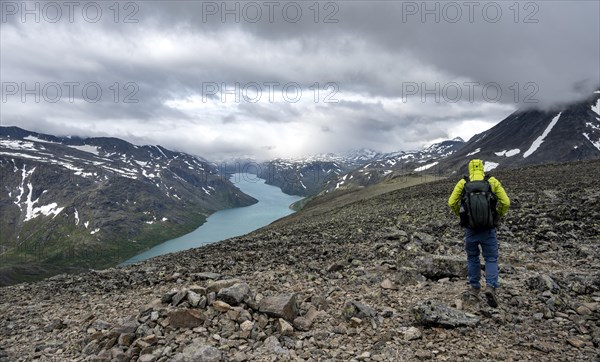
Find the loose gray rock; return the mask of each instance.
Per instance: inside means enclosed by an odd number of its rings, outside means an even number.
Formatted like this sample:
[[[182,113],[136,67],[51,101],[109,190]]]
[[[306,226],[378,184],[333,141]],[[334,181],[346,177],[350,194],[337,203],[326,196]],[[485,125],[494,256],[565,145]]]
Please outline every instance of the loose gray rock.
[[[143,354],[138,358],[138,362],[153,362],[157,360],[157,358],[155,355],[149,354]]]
[[[197,307],[202,308],[202,309],[206,307],[207,303],[207,297],[203,296],[199,299],[199,301]]]
[[[297,315],[298,311],[296,303],[296,294],[283,294],[281,295],[267,297],[263,298],[259,303],[259,311],[273,317],[283,318],[288,321],[292,322]]]
[[[297,329],[301,331],[308,331],[312,325],[312,321],[310,319],[303,317],[296,317],[293,322],[293,326]]]
[[[184,348],[183,353],[186,362],[217,362],[222,360],[222,354],[220,350],[212,346],[208,345],[201,341],[196,341]]]
[[[176,328],[193,328],[201,326],[206,318],[199,310],[195,309],[179,309],[168,312],[169,323],[171,327]]]
[[[535,289],[541,292],[548,291],[555,292],[559,291],[560,287],[550,276],[545,274],[542,274],[535,277],[531,278],[527,280],[527,284],[530,289]]]
[[[277,329],[279,333],[283,336],[292,336],[294,332],[294,328],[288,322],[281,318],[279,318],[277,322]]]
[[[395,280],[398,285],[407,285],[416,284],[419,282],[423,282],[427,279],[422,275],[419,272],[416,268],[404,267],[399,267],[397,271]]]
[[[195,280],[216,280],[220,278],[222,274],[210,272],[202,272],[200,273],[196,273],[192,274],[192,278]]]
[[[126,334],[135,333],[138,327],[138,323],[134,320],[130,320],[115,327],[113,331],[119,334]]]
[[[98,330],[107,330],[111,328],[112,326],[111,324],[103,320],[99,319],[95,321],[94,321],[91,326],[92,327]]]
[[[207,289],[207,293],[212,293],[210,292],[218,293],[221,289],[230,287],[236,284],[242,282],[238,279],[226,279],[224,280],[212,281],[208,283]]]
[[[265,341],[263,345],[263,348],[265,352],[273,354],[273,353],[279,355],[285,355],[290,354],[288,350],[282,347],[280,342],[276,336],[269,336]]]
[[[172,290],[168,292],[163,294],[161,298],[161,303],[166,304],[171,303],[172,299],[175,294],[177,294],[177,290]]]
[[[332,272],[340,271],[344,269],[344,263],[339,262],[335,262],[335,263],[330,264],[328,268],[327,267],[327,271],[331,273]]]
[[[44,332],[51,332],[55,330],[56,329],[63,329],[66,327],[60,319],[54,319],[43,328]]]
[[[202,297],[198,294],[190,290],[189,292],[188,290],[187,297],[188,303],[193,307],[197,307]]]
[[[580,295],[592,294],[592,293],[600,291],[600,272],[593,273],[569,273],[565,275],[563,279],[558,283],[566,289],[575,294]]]
[[[376,311],[369,306],[360,302],[352,300],[349,300],[345,302],[342,312],[342,315],[349,321],[352,317],[363,318],[370,318],[376,316]]]
[[[463,326],[474,326],[479,322],[479,318],[476,316],[448,306],[436,300],[430,300],[420,303],[413,308],[415,320],[422,325],[437,325],[448,328],[453,328]]]
[[[223,288],[219,291],[217,295],[217,299],[221,300],[233,306],[239,305],[250,293],[250,289],[247,283],[237,283],[229,287]]]
[[[186,296],[188,291],[184,289],[185,290],[178,291],[172,298],[171,304],[172,306],[176,306],[180,304]]]
[[[404,333],[404,339],[409,341],[419,339],[422,337],[422,333],[421,332],[418,328],[414,327],[409,327]]]
[[[415,259],[414,264],[418,273],[426,277],[426,278],[436,280],[448,277],[465,277],[467,274],[467,264],[466,257],[439,255],[422,255]]]
[[[211,306],[216,299],[216,294],[215,292],[211,292],[207,294],[207,300],[206,304]]]

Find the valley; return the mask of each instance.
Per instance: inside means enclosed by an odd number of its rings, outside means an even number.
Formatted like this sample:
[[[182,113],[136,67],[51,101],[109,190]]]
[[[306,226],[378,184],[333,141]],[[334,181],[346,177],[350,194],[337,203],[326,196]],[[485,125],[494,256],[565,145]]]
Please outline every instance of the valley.
[[[0,353],[12,361],[51,358],[75,361],[113,359],[122,360],[189,361],[201,359],[246,361],[339,359],[404,360],[440,359],[445,360],[592,360],[598,355],[600,307],[599,238],[600,195],[596,186],[600,168],[599,160],[499,170],[496,174],[512,199],[512,206],[498,231],[500,246],[500,308],[492,309],[483,301],[471,305],[461,298],[467,287],[462,230],[445,203],[456,179],[444,179],[378,194],[374,185],[373,197],[358,197],[335,204],[335,198],[317,203],[253,233],[188,251],[157,257],[135,265],[76,275],[61,275],[38,283],[3,287],[4,298],[0,304]],[[295,307],[287,312],[264,309],[269,298],[279,298]],[[429,315],[427,307],[436,305],[438,316]]]

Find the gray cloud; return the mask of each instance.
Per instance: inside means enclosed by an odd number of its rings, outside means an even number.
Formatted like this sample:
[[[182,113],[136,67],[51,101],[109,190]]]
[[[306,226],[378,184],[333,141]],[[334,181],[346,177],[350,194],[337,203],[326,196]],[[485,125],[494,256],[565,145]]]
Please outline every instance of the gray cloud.
[[[599,2],[582,1],[520,2],[518,15],[512,2],[483,2],[474,7],[472,20],[464,3],[427,2],[428,9],[439,9],[423,17],[422,2],[353,2],[318,3],[318,15],[313,2],[275,2],[272,22],[263,2],[260,22],[250,22],[254,8],[246,2],[226,2],[230,9],[239,6],[239,23],[230,13],[223,22],[220,2],[133,2],[137,7],[126,8],[121,2],[117,21],[109,3],[81,2],[72,22],[65,15],[56,23],[47,22],[43,13],[38,23],[3,5],[0,55],[4,98],[0,118],[2,125],[15,125],[43,132],[89,136],[115,136],[139,143],[154,143],[211,158],[240,154],[264,157],[288,156],[368,147],[389,151],[414,148],[438,139],[472,135],[501,120],[518,107],[546,107],[582,99],[600,87],[600,47]],[[28,89],[40,82],[40,89],[51,83],[78,83],[71,100],[65,95],[55,104],[42,97],[38,102],[29,95],[23,103],[21,99],[22,88],[16,95],[7,94],[5,84],[25,84]],[[103,14],[95,24],[85,20],[80,10],[87,4],[100,4]],[[85,84],[97,83],[102,91],[102,99],[93,103],[81,92]],[[252,104],[243,95],[254,97],[255,84],[261,88],[262,100]],[[297,7],[303,11],[297,22],[292,21]],[[453,22],[456,8],[462,11],[461,18]],[[522,103],[528,94],[537,103]],[[300,97],[293,93],[297,84],[302,90]],[[497,8],[503,13],[493,20]],[[139,22],[126,23],[125,18]]]

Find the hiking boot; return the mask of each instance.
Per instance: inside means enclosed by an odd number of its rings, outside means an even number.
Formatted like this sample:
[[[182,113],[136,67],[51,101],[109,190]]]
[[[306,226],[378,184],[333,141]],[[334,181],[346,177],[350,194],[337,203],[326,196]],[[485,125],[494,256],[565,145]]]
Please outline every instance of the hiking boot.
[[[479,302],[479,293],[480,289],[472,287],[462,293],[462,299],[463,303],[467,306],[474,306],[478,304]]]
[[[478,288],[476,288],[470,287],[468,291],[467,292],[468,295],[477,299],[479,296],[480,289]]]
[[[496,289],[491,286],[486,286],[485,292],[485,296],[487,300],[488,305],[493,308],[497,308],[498,307],[498,303],[495,290]]]

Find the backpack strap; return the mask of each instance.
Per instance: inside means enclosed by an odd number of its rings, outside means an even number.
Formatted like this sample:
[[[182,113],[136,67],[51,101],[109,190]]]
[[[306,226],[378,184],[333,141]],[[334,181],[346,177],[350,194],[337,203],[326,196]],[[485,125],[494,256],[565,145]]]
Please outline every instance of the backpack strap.
[[[470,182],[470,180],[469,176],[464,176],[463,178],[466,182]]]

